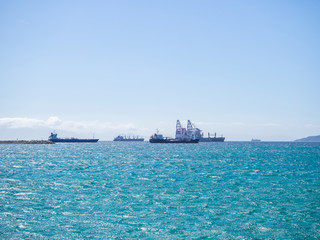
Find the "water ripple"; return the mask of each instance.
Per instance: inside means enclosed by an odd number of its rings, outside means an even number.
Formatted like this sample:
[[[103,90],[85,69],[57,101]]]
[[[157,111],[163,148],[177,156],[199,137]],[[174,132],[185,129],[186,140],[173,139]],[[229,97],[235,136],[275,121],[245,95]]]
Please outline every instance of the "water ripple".
[[[0,145],[0,237],[7,239],[62,239],[124,239],[128,238],[149,239],[199,239],[203,238],[224,239],[320,239],[320,172],[320,144],[276,143],[236,143],[184,145],[167,145],[163,144],[102,142],[97,144],[59,144],[47,146],[43,145]]]

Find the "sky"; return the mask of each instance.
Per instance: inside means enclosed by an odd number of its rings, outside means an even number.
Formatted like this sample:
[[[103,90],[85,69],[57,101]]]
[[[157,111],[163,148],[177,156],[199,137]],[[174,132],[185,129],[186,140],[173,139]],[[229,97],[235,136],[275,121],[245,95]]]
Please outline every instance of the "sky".
[[[320,14],[320,0],[297,1],[293,0],[195,1],[182,0],[158,1],[98,1],[43,1],[1,0],[0,5],[0,139],[46,139],[51,131],[55,131],[62,137],[96,137],[102,140],[111,140],[119,134],[144,136],[147,140],[157,129],[166,136],[174,136],[176,120],[180,120],[185,127],[188,119],[203,131],[225,136],[227,141],[245,141],[257,138],[267,141],[289,141],[308,136],[320,135]]]

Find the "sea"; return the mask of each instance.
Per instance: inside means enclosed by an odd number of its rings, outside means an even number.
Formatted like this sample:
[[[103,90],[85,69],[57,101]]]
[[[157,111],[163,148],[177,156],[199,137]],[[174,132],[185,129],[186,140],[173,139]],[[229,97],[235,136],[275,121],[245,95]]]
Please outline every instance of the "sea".
[[[320,143],[270,142],[238,142],[183,144],[153,144],[146,142],[100,142],[96,143],[65,143],[46,145],[0,144],[0,239],[320,239]]]

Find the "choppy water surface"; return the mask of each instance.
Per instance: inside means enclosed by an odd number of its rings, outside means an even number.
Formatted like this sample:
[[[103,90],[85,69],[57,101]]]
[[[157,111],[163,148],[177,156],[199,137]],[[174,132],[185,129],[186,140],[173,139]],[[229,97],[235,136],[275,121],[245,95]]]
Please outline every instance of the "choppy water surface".
[[[0,239],[85,239],[89,238],[98,239],[199,239],[203,238],[224,239],[320,239],[320,144],[284,143],[228,143],[172,144],[126,143],[101,142],[96,144],[15,145],[0,145]]]

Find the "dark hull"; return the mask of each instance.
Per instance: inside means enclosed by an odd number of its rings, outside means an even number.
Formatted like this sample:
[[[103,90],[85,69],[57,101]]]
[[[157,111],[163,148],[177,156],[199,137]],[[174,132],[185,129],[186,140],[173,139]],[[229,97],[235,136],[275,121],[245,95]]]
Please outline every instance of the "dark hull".
[[[200,142],[224,142],[225,138],[223,137],[215,137],[213,138],[202,138],[201,137]]]
[[[56,138],[58,139],[49,139],[49,141],[57,143],[89,143],[98,142],[99,139],[62,139]]]
[[[148,141],[151,143],[198,143],[199,141],[199,139],[182,140],[170,139],[152,139],[152,138]]]

